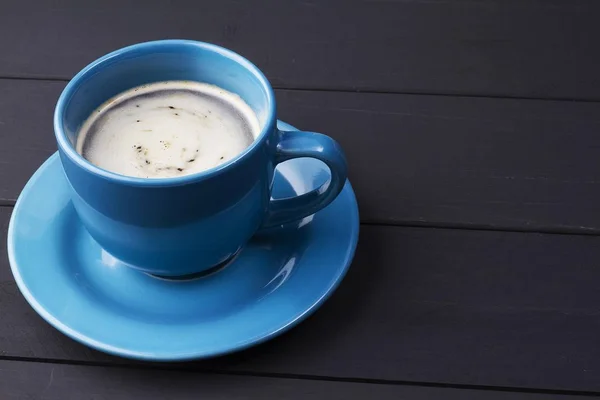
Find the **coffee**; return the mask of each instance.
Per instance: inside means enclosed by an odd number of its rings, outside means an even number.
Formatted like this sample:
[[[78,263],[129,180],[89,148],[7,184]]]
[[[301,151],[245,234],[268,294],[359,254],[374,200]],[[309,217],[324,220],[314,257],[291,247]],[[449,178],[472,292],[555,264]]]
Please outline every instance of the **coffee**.
[[[260,131],[258,119],[250,107],[237,95],[216,86],[203,83],[187,81],[165,81],[145,85],[128,90],[112,98],[97,108],[83,124],[79,132],[76,149],[85,158],[98,167],[127,176],[149,178],[168,178],[196,173],[212,168],[237,156],[252,143]]]

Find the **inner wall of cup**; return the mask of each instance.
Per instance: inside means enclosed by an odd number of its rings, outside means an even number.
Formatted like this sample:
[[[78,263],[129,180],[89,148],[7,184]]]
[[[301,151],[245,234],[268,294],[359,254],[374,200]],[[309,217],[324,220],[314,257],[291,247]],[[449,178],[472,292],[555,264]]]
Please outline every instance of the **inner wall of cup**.
[[[171,80],[189,80],[213,84],[238,95],[253,109],[257,116],[262,130],[267,122],[270,110],[268,90],[254,71],[238,61],[216,51],[193,45],[169,44],[157,44],[153,46],[141,46],[119,54],[106,60],[89,70],[79,79],[71,97],[67,100],[63,115],[63,126],[66,134],[75,149],[78,131],[83,123],[96,108],[109,99],[128,89],[148,83]]]

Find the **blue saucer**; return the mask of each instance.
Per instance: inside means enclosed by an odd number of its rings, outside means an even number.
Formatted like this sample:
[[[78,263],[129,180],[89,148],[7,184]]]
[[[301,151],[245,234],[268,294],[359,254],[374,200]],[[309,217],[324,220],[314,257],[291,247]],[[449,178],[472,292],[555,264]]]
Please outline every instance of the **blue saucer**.
[[[25,186],[14,209],[8,232],[8,253],[12,271],[19,288],[29,303],[45,320],[68,336],[95,349],[125,357],[157,361],[186,360],[214,356],[242,349],[267,340],[289,329],[315,311],[337,287],[350,265],[358,239],[359,224],[357,202],[348,181],[340,196],[327,208],[298,222],[256,235],[229,265],[211,275],[188,281],[170,281],[147,275],[124,266],[97,245],[80,223],[69,198],[68,189],[58,156],[54,154],[42,165]],[[311,159],[296,159],[280,165],[275,175],[273,198],[284,198],[311,190],[328,179],[328,170],[321,162]],[[278,122],[280,129],[294,130],[290,125]]]

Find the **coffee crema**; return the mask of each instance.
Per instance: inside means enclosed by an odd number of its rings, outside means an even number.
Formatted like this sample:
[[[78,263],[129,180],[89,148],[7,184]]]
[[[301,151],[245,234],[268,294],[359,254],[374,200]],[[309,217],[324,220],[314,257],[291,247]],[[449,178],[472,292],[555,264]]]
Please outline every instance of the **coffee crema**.
[[[163,81],[135,87],[112,98],[96,109],[84,123],[79,131],[76,149],[83,157],[100,168],[127,176],[147,178],[166,178],[193,174],[215,167],[235,157],[249,147],[260,132],[259,121],[251,108],[237,95],[210,84],[188,81]]]

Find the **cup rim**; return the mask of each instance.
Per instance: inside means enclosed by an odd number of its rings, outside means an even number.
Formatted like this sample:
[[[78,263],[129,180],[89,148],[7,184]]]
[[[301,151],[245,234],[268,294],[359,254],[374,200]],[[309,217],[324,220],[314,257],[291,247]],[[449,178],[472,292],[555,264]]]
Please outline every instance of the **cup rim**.
[[[170,39],[138,43],[115,50],[97,59],[86,66],[72,78],[63,90],[56,104],[53,121],[54,130],[59,149],[74,163],[79,167],[92,174],[113,182],[134,186],[163,187],[183,185],[200,181],[220,174],[257,150],[267,135],[273,128],[276,105],[273,89],[264,74],[249,60],[233,51],[217,45],[199,41],[179,39]],[[67,104],[82,79],[92,74],[107,63],[130,52],[142,50],[158,51],[162,46],[191,46],[218,53],[243,66],[253,73],[265,89],[268,103],[266,122],[250,146],[233,158],[224,163],[210,169],[182,176],[152,179],[128,176],[109,171],[94,165],[77,152],[70,142],[65,132],[62,118]]]

